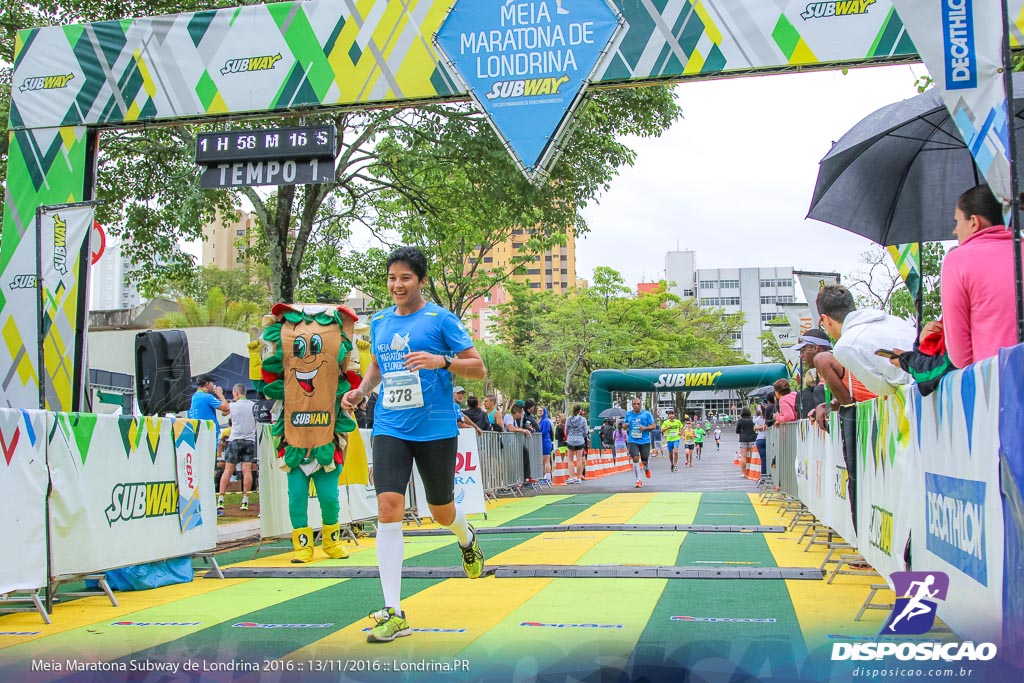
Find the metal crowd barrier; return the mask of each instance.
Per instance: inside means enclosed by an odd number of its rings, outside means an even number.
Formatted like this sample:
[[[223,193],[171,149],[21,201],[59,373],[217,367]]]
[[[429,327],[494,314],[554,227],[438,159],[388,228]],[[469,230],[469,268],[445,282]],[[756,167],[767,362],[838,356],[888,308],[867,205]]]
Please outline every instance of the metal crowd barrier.
[[[522,495],[522,486],[526,479],[523,454],[524,447],[528,455],[531,477],[537,479],[542,475],[542,444],[540,435],[529,435],[514,433],[485,432],[478,436],[483,485],[485,496],[494,497],[500,494]]]
[[[773,457],[776,459],[776,467],[773,472],[773,480],[782,492],[794,498],[798,497],[796,473],[796,462],[799,439],[799,429],[795,428],[771,429],[767,432],[767,458],[769,465]]]

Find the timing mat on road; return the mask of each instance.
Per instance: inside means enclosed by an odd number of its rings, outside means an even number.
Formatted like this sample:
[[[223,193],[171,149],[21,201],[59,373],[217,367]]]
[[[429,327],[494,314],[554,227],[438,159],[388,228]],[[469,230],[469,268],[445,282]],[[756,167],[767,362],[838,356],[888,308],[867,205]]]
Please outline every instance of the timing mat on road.
[[[377,568],[373,538],[360,538],[347,560],[328,560],[318,548],[316,561],[299,568],[304,575],[275,576],[272,570],[296,569],[289,552],[264,547],[255,560],[253,547],[231,552],[218,558],[227,571],[253,578],[197,578],[191,583],[138,592],[117,593],[120,606],[114,608],[104,597],[89,597],[57,604],[51,626],[30,612],[0,616],[0,680],[22,680],[31,662],[64,662],[73,658],[119,668],[149,662],[218,667],[228,661],[230,680],[265,680],[250,664],[274,670],[323,674],[347,661],[394,661],[381,677],[408,662],[458,662],[469,671],[445,671],[446,676],[468,680],[507,676],[528,658],[526,675],[564,676],[595,668],[678,667],[721,659],[740,672],[767,672],[799,666],[836,637],[870,637],[877,633],[887,613],[869,610],[862,621],[853,620],[876,577],[841,576],[831,585],[819,579],[824,550],[816,546],[806,551],[772,505],[762,505],[755,494],[724,493],[639,493],[555,495],[503,500],[489,506],[487,518],[472,519],[474,526],[496,532],[479,534],[489,567],[517,568],[522,574],[488,575],[476,580],[420,575],[403,579],[403,606],[414,633],[387,645],[365,643],[369,612],[382,606],[380,587],[372,572],[363,577],[311,576],[307,572]],[[408,535],[405,540],[406,568],[461,568],[454,535]],[[593,575],[582,581],[572,570],[583,568],[636,570],[675,568],[724,573],[764,571],[761,580],[719,580],[699,574],[695,577]],[[62,680],[68,671],[31,672],[31,680]],[[528,532],[525,528],[588,525],[578,529]],[[645,529],[644,525],[690,525],[691,530]],[[801,570],[806,576],[787,578],[779,569]],[[565,572],[536,574],[539,567]],[[692,531],[719,526],[728,530]]]

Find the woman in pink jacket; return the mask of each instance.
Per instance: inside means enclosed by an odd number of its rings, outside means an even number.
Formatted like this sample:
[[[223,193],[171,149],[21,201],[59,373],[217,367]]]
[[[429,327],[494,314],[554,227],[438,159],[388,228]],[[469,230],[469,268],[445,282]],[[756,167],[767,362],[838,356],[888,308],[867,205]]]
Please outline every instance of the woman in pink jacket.
[[[996,355],[999,349],[1017,344],[1012,232],[1003,225],[1002,208],[986,185],[979,185],[962,194],[957,201],[954,232],[960,246],[952,250],[944,260],[941,277],[941,294],[945,340],[948,354],[954,365],[960,368]]]

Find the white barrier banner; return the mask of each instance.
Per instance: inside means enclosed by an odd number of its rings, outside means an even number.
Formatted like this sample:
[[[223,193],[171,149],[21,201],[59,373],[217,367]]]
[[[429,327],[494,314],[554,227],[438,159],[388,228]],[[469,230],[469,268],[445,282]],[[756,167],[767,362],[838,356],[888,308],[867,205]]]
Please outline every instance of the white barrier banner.
[[[287,481],[285,473],[280,470],[267,425],[258,440],[260,471],[261,532],[263,538],[279,537],[291,534],[292,528],[288,513]],[[461,429],[459,435],[454,487],[455,501],[467,514],[484,514],[486,510],[480,466],[479,446],[475,429]],[[371,429],[361,429],[360,434],[366,447],[370,483],[340,486],[340,510],[339,522],[344,523],[377,518],[376,492],[374,485]],[[411,498],[410,493],[415,492],[417,512],[421,517],[432,517],[418,471],[414,465],[412,481],[406,493],[407,505]],[[315,498],[311,497],[308,504],[309,527],[318,528],[322,525],[319,507]]]
[[[910,537],[914,508],[921,506],[923,495],[919,478],[913,475],[919,472],[920,451],[912,447],[911,405],[916,388],[904,387],[895,394],[857,405],[857,412],[858,550],[879,573],[886,577],[896,571],[906,571],[905,548]]]
[[[917,448],[922,455],[915,488],[921,490],[920,504],[914,508],[913,567],[915,571],[942,570],[950,577],[947,599],[939,603],[938,616],[956,632],[981,641],[1000,642],[1003,617],[1002,594],[1004,577],[1003,554],[1004,524],[999,482],[999,389],[997,359],[992,358],[947,376],[931,396],[916,399]]]
[[[259,463],[259,482],[261,535],[264,539],[291,535],[293,527],[290,521],[288,491],[288,474],[280,468],[281,461],[277,456],[270,433],[271,425],[262,425],[262,431],[258,432],[257,447]],[[310,487],[310,494],[307,501],[307,526],[316,529],[322,528],[323,524],[319,502],[314,487]],[[344,491],[345,487],[339,487],[339,524],[347,524],[352,521],[351,510]]]
[[[45,528],[45,502],[48,480],[46,465],[46,413],[42,411],[31,411],[0,408],[0,449],[2,456],[0,463],[0,516],[3,520],[4,533],[0,535],[0,553],[4,559],[0,564],[0,594],[12,591],[41,588],[46,585]]]
[[[483,490],[482,475],[480,469],[480,454],[477,436],[475,429],[464,428],[459,430],[454,490],[454,502],[467,514],[486,514],[486,505]],[[414,466],[414,481],[418,514],[422,517],[432,517],[426,498],[425,491],[418,472]]]
[[[853,514],[848,493],[849,476],[843,454],[843,442],[839,426],[839,416],[835,414],[830,416],[828,432],[819,429],[808,420],[803,420],[793,425],[783,425],[783,429],[800,429],[799,454],[804,454],[802,467],[808,475],[803,479],[803,492],[807,493],[808,499],[801,498],[813,515],[832,528],[851,545],[856,546],[857,540],[853,528]]]
[[[51,413],[48,417],[48,459],[53,487],[50,499],[52,574],[58,576],[81,574],[175,557],[215,548],[217,536],[213,487],[199,486],[199,501],[208,518],[200,525],[182,531],[179,514],[180,502],[177,481],[177,462],[172,419],[148,417],[139,418],[70,413]],[[212,474],[214,467],[214,437],[212,423],[199,420],[192,459],[195,472]]]

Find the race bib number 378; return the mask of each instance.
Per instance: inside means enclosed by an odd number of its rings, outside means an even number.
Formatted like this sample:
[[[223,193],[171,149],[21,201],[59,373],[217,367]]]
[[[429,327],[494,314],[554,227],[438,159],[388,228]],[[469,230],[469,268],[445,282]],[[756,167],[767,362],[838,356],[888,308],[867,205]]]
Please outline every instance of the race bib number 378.
[[[418,372],[400,371],[384,375],[382,398],[384,408],[391,410],[404,410],[422,407],[424,403],[421,381]]]

